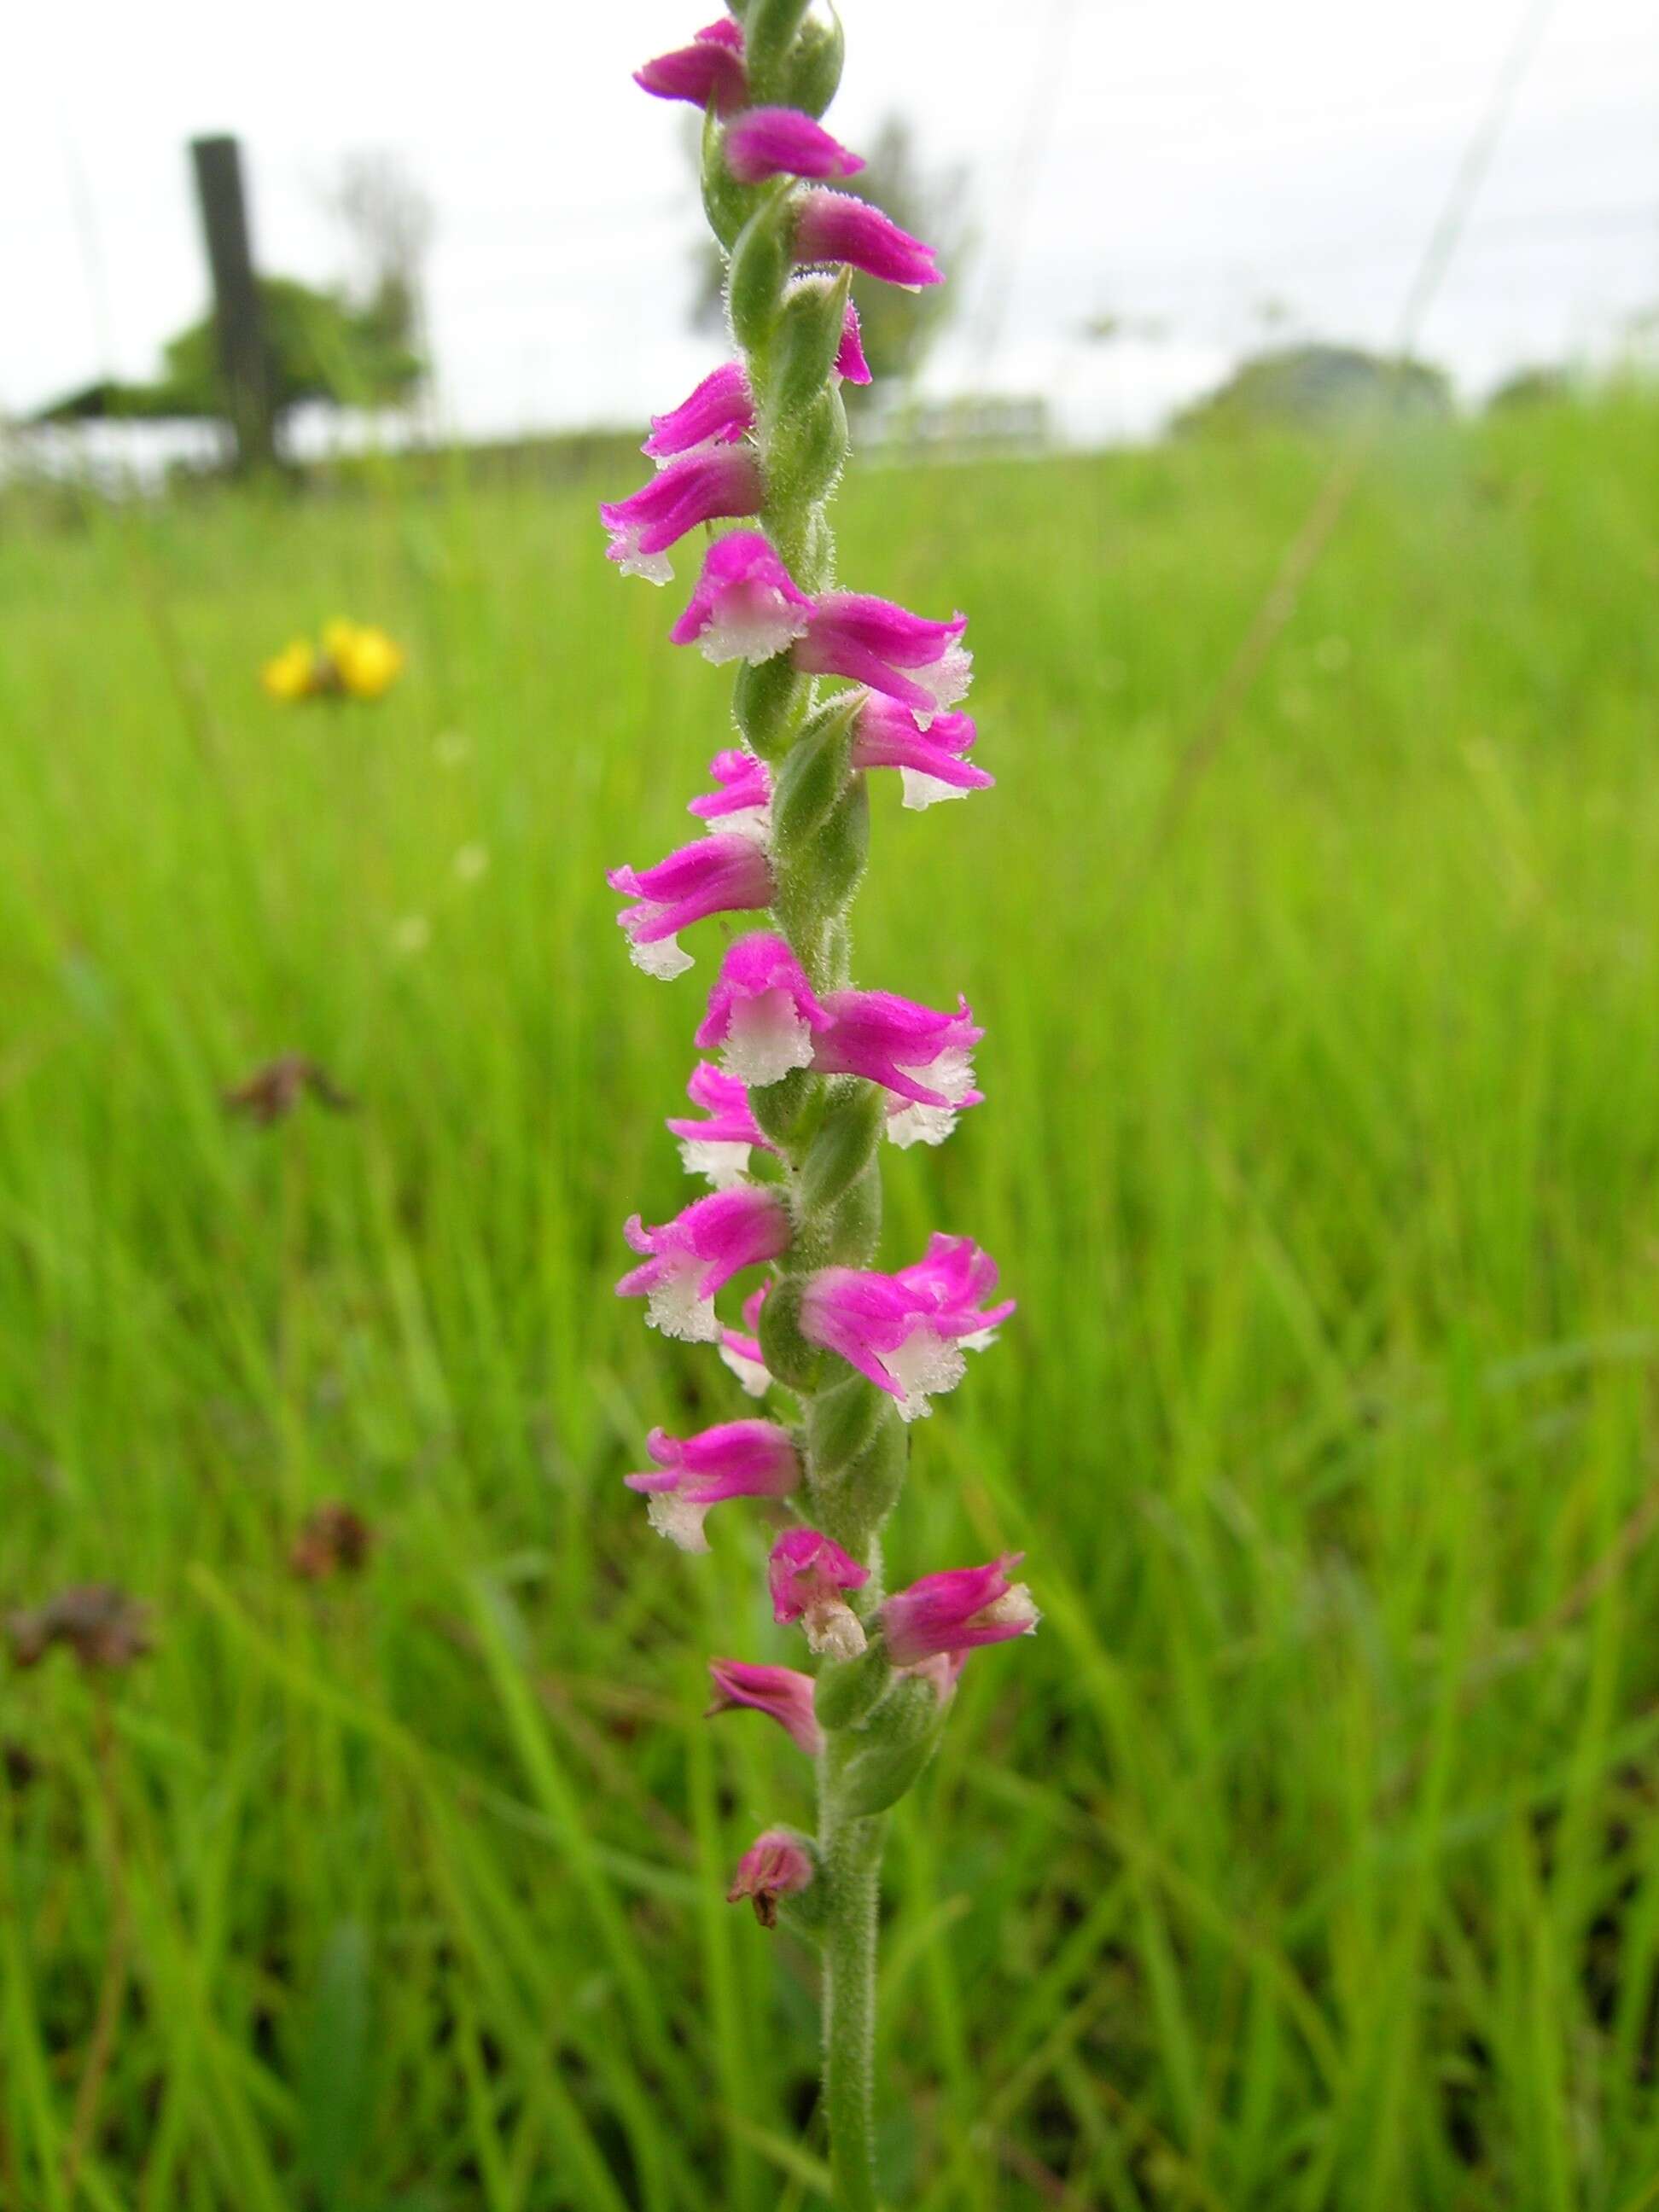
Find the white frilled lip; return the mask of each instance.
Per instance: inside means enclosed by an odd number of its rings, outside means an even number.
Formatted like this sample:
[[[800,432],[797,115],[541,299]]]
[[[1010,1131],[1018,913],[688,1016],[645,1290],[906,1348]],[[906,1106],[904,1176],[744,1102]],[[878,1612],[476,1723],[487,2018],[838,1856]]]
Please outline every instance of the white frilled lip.
[[[763,1363],[750,1357],[733,1340],[733,1332],[722,1332],[719,1346],[720,1358],[747,1395],[757,1400],[765,1396],[771,1384],[770,1374]]]
[[[924,811],[931,805],[950,800],[964,799],[969,795],[967,787],[949,783],[922,771],[906,768],[901,769],[902,805],[907,811]]]
[[[952,1390],[965,1374],[966,1364],[957,1341],[939,1335],[925,1325],[915,1328],[896,1349],[883,1355],[883,1364],[902,1392],[897,1410],[907,1423],[931,1413],[930,1397]]]
[[[689,1255],[669,1261],[658,1281],[647,1291],[647,1321],[663,1334],[687,1342],[714,1342],[721,1333],[712,1299],[702,1295],[701,1285],[707,1264]]]
[[[643,973],[660,980],[672,980],[695,965],[692,957],[683,949],[673,933],[649,942],[641,942],[637,929],[667,909],[645,902],[618,915],[618,923],[629,933],[629,958]]]
[[[941,1107],[906,1100],[896,1103],[895,1109],[887,1115],[884,1134],[898,1149],[906,1150],[919,1143],[935,1147],[945,1141],[954,1130],[959,1115],[956,1107],[948,1105]]]
[[[813,1055],[814,1033],[799,1012],[793,993],[781,985],[751,997],[737,998],[731,1006],[720,1061],[726,1072],[751,1088],[763,1088],[776,1082],[793,1071],[810,1065]]]
[[[644,553],[640,549],[641,526],[632,524],[613,531],[608,557],[614,562],[623,576],[638,577],[661,587],[672,580],[674,573],[672,561],[665,551]]]
[[[678,1140],[682,1162],[688,1174],[705,1176],[715,1190],[738,1188],[745,1179],[750,1164],[751,1148],[748,1143],[684,1136]]]
[[[647,1498],[647,1519],[651,1527],[660,1535],[687,1553],[707,1553],[710,1549],[704,1523],[708,1506],[693,1504],[674,1492],[651,1492]]]
[[[699,648],[713,665],[720,665],[739,659],[756,665],[777,656],[805,633],[811,609],[793,605],[775,586],[744,581],[720,591],[697,640]]]
[[[866,1650],[867,1640],[864,1626],[853,1609],[842,1600],[833,1596],[817,1600],[806,1607],[800,1619],[809,1647],[816,1654],[844,1662],[858,1657]]]

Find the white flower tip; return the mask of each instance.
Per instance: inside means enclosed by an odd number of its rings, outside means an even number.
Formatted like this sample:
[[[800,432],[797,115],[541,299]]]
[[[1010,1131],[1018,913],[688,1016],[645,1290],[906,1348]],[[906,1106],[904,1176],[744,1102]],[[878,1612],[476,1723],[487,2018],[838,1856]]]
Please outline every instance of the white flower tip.
[[[690,1342],[710,1342],[717,1340],[720,1332],[712,1301],[699,1295],[696,1273],[672,1277],[647,1294],[647,1322],[666,1336]]]
[[[738,659],[757,665],[778,655],[805,632],[808,612],[781,601],[774,610],[710,617],[698,638],[699,648],[712,665],[721,665]]]
[[[886,1119],[886,1134],[902,1150],[918,1143],[936,1146],[945,1141],[955,1128],[958,1112],[974,1088],[974,1071],[971,1051],[964,1047],[949,1047],[939,1053],[930,1063],[900,1065],[900,1073],[942,1094],[949,1103],[941,1107],[908,1100],[895,1107]]]
[[[844,1662],[858,1657],[866,1650],[866,1637],[862,1623],[844,1601],[824,1600],[808,1607],[801,1620],[809,1648],[816,1654]]]
[[[751,1151],[748,1144],[696,1138],[682,1138],[678,1147],[687,1173],[705,1176],[715,1190],[738,1188],[746,1177]]]
[[[963,1046],[951,1046],[940,1052],[931,1064],[925,1079],[930,1087],[940,1091],[954,1107],[961,1107],[974,1088],[975,1074],[971,1049]]]
[[[747,1396],[757,1400],[765,1397],[772,1380],[769,1371],[762,1363],[751,1360],[723,1340],[720,1346],[720,1357]]]
[[[958,1116],[953,1107],[942,1108],[907,1101],[899,1109],[887,1116],[885,1132],[888,1139],[900,1149],[908,1149],[918,1143],[933,1146],[943,1143],[954,1130]]]
[[[927,1401],[932,1396],[950,1391],[963,1379],[966,1364],[956,1342],[919,1327],[893,1352],[885,1356],[884,1365],[903,1393],[897,1409],[906,1421],[927,1416],[931,1410]]]
[[[636,937],[630,939],[630,957],[634,964],[647,975],[662,980],[672,980],[695,965],[692,957],[683,950],[674,935],[648,943],[641,943]]]
[[[637,576],[659,587],[672,580],[673,568],[667,553],[642,554],[626,537],[617,537],[613,541],[610,555],[623,576]]]
[[[687,1553],[705,1553],[709,1550],[704,1523],[707,1508],[692,1504],[672,1492],[651,1492],[647,1498],[647,1518],[650,1525],[658,1534]]]
[[[809,1066],[813,1055],[813,1038],[809,1027],[798,1013],[788,992],[776,988],[755,998],[738,1001],[732,1009],[720,1060],[724,1071],[752,1088],[765,1088],[796,1069]]]
[[[924,811],[933,805],[953,799],[965,799],[968,794],[965,789],[915,769],[901,769],[902,806],[908,811]]]
[[[1033,1633],[1042,1617],[1024,1583],[1015,1583],[1004,1595],[982,1609],[980,1618],[990,1624],[1017,1626],[1024,1633]]]
[[[763,848],[769,845],[771,836],[770,805],[743,809],[711,819],[708,825],[710,834],[736,834]]]
[[[956,706],[966,695],[971,684],[972,652],[958,644],[948,647],[938,661],[911,672],[914,680],[933,698],[935,711],[942,711]],[[925,731],[930,726],[933,715],[917,713],[915,718],[919,726]]]

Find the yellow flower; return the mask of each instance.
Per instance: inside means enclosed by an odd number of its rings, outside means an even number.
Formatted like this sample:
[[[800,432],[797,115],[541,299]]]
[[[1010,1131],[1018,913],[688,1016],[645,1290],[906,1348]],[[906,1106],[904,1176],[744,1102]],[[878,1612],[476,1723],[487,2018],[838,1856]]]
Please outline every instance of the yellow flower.
[[[320,653],[306,640],[298,638],[261,669],[261,682],[270,697],[284,702],[322,696],[372,700],[382,697],[400,674],[405,657],[402,649],[380,629],[337,618],[324,626]]]
[[[315,689],[316,668],[313,649],[307,640],[295,639],[276,657],[265,663],[261,671],[261,682],[267,693],[276,701],[289,702],[307,697]]]
[[[324,647],[343,690],[353,698],[373,700],[384,696],[404,667],[404,652],[381,629],[334,621],[324,631]]]

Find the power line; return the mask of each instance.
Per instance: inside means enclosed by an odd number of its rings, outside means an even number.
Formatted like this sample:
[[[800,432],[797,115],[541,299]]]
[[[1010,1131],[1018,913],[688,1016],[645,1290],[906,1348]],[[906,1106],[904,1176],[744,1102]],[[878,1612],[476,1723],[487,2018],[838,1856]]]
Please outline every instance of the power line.
[[[1078,0],[1053,0],[1051,32],[1048,45],[1048,66],[1036,74],[1016,159],[1013,188],[1006,202],[1000,267],[987,287],[978,351],[988,370],[1000,348],[1018,255],[1036,184],[1065,87],[1066,69],[1078,9]]]
[[[1385,412],[1380,408],[1357,429],[1333,465],[1282,561],[1203,717],[1179,759],[1144,860],[1126,886],[1125,902],[1146,879],[1152,863],[1177,829],[1198,780],[1216,757],[1255,682],[1299,603],[1301,592],[1344,513],[1384,429]],[[1394,347],[1396,371],[1407,360],[1459,242],[1523,82],[1555,9],[1556,0],[1535,0],[1525,13],[1498,74],[1483,116],[1467,146],[1401,307]]]
[[[62,143],[73,223],[86,283],[100,375],[112,374],[116,349],[107,268],[88,174],[80,148],[64,117],[62,125]]]

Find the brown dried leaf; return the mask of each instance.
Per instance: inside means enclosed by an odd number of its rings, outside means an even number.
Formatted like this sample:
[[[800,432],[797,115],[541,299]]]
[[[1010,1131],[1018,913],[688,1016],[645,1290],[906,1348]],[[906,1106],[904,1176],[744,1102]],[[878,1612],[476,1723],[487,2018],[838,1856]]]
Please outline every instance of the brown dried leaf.
[[[53,1644],[64,1644],[87,1669],[122,1670],[154,1647],[149,1625],[149,1608],[113,1584],[94,1583],[70,1587],[38,1607],[14,1612],[2,1624],[15,1665],[26,1668],[37,1665]]]
[[[374,1531],[354,1509],[340,1501],[330,1501],[319,1505],[307,1517],[296,1535],[289,1553],[289,1568],[299,1577],[319,1582],[340,1572],[355,1574],[365,1568],[375,1540]]]
[[[337,1085],[321,1064],[304,1054],[290,1053],[280,1055],[255,1070],[242,1083],[225,1091],[222,1100],[228,1112],[243,1115],[260,1126],[270,1126],[288,1117],[307,1090],[318,1103],[333,1112],[349,1112],[356,1107],[354,1099]]]

